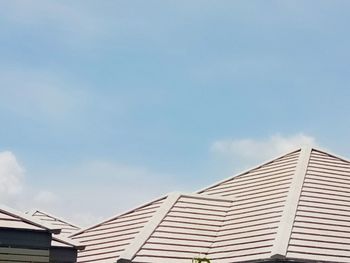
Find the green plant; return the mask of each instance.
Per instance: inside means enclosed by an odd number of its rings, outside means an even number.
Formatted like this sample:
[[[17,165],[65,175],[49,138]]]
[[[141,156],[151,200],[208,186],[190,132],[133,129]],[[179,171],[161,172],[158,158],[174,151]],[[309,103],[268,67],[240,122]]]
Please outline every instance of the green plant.
[[[208,259],[204,257],[205,258],[198,257],[197,258],[193,258],[192,261],[192,263],[210,263],[212,262]]]

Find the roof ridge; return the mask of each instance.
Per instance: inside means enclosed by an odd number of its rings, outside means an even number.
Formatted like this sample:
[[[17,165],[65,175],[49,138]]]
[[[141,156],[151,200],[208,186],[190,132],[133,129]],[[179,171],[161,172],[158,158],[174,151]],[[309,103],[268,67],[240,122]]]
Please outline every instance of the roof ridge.
[[[300,152],[297,164],[292,181],[290,185],[287,197],[285,202],[284,207],[277,231],[271,251],[270,258],[285,258],[286,256],[290,238],[297,209],[302,188],[306,174],[312,150],[312,147],[303,147]]]
[[[230,177],[215,183],[207,187],[195,192],[200,194],[203,192],[209,189],[217,186],[233,179],[237,177],[248,173],[254,170],[261,168],[261,167],[269,164],[288,155],[299,151],[305,147],[298,147],[296,148],[286,153],[285,153],[273,158],[271,158],[261,164],[251,167],[253,168],[246,169]]]
[[[117,261],[117,263],[124,263],[131,262],[135,255],[140,249],[148,239],[158,226],[167,214],[177,201],[182,195],[176,192],[174,193],[170,193],[148,222],[136,236],[126,249],[122,252]]]

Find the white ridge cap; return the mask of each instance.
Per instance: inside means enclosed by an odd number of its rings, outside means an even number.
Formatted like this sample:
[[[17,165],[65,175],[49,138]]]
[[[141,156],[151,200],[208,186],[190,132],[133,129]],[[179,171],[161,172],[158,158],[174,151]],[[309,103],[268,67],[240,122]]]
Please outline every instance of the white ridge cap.
[[[312,149],[311,147],[303,147],[300,152],[298,161],[291,184],[289,190],[277,231],[276,236],[271,252],[271,258],[281,259],[286,257],[287,251],[292,230],[302,189],[307,170],[308,165]]]
[[[158,209],[157,211],[150,220],[140,232],[135,239],[125,251],[121,254],[119,258],[116,262],[121,263],[132,262],[133,258],[138,251],[144,244],[150,236],[158,226],[167,214],[177,201],[182,195],[176,192],[174,193],[170,193],[167,197],[163,203]]]

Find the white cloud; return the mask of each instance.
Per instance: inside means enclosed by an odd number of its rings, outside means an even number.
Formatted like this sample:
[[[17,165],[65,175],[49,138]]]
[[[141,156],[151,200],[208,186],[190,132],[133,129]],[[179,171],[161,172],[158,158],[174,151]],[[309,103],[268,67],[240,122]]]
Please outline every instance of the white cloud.
[[[11,202],[19,196],[23,190],[24,170],[18,162],[15,156],[12,152],[8,151],[3,151],[5,152],[0,152],[0,197],[1,203]]]
[[[297,148],[298,147],[307,145],[312,146],[317,146],[316,139],[313,137],[300,133],[289,136],[275,135],[261,140],[245,138],[247,139],[227,139],[215,141],[211,146],[211,151],[217,155],[229,160],[230,164],[236,166],[232,169],[239,170],[277,156]]]
[[[39,190],[31,187],[34,187],[26,183],[25,180],[27,176],[24,168],[18,161],[15,154],[10,151],[0,152],[0,204],[5,204],[23,212],[33,209],[51,209],[56,206],[61,204],[61,198],[60,198],[52,192],[45,190]]]

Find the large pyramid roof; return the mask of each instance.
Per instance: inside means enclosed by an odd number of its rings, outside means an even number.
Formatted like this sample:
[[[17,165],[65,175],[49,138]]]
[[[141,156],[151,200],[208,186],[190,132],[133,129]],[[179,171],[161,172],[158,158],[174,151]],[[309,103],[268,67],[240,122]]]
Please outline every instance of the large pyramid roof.
[[[273,261],[316,262],[350,262],[350,161],[323,151],[311,148],[300,148],[255,168],[207,188],[195,194],[171,194],[74,234],[72,238],[86,245],[86,249],[79,253],[78,262],[116,262],[173,263],[191,262],[192,258],[204,255],[214,263]]]

